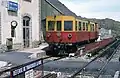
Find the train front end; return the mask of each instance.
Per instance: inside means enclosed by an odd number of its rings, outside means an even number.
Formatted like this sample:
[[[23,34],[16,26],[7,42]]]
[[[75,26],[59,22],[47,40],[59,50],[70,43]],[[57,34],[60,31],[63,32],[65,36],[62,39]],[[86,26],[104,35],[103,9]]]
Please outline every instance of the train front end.
[[[46,40],[49,44],[50,45],[50,49],[54,51],[54,52],[55,53],[50,52],[50,53],[55,54],[63,54],[61,53],[66,54],[64,53],[68,54],[68,52],[65,52],[69,50],[70,53],[70,48],[71,50],[72,46],[73,48],[76,42],[76,33],[73,31],[75,31],[74,27],[75,21],[74,22],[75,18],[71,16],[48,16],[46,19]],[[58,51],[55,52],[55,50],[56,50]]]

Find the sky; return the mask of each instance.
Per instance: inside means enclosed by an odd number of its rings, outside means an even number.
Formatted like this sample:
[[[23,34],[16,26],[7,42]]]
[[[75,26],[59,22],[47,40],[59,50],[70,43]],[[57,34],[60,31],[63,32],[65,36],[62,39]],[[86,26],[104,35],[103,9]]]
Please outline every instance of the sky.
[[[94,18],[101,19],[108,18],[113,19],[117,21],[120,21],[120,0],[58,0],[67,6],[68,8],[79,16],[90,18]]]

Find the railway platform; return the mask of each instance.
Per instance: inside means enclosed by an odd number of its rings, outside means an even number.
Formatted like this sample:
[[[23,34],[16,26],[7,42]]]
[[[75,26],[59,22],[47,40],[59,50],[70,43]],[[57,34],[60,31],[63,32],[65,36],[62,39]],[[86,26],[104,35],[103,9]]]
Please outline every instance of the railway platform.
[[[80,71],[80,69],[84,68],[82,67],[86,68],[84,69],[77,75],[81,75],[79,77],[77,76],[79,78],[81,78],[82,75],[82,77],[84,76],[88,77],[89,76],[96,76],[91,78],[95,78],[95,77],[100,74],[99,78],[112,78],[115,74],[116,70],[120,71],[119,66],[120,62],[119,64],[119,61],[113,61],[119,58],[117,57],[120,55],[120,47],[117,47],[118,43],[117,42],[113,42],[115,43],[111,44],[111,47],[109,44],[109,48],[106,48],[108,47],[106,47],[105,51],[102,52],[108,52],[106,51],[110,52],[109,51],[108,49],[110,49],[111,50],[110,48],[115,48],[116,45],[116,48],[113,52],[111,56],[110,54],[111,58],[110,56],[108,61],[108,59],[106,59],[106,56],[100,57],[90,63],[90,58],[87,62],[87,60],[84,60],[87,58],[82,56],[77,58],[76,57],[72,57],[68,58],[68,57],[57,61],[51,62],[48,63],[44,65],[44,71],[50,72],[53,71],[57,72],[61,72],[62,76],[64,76],[64,78],[67,74],[67,78],[70,74],[71,75],[75,73],[77,72],[75,71]],[[87,63],[89,65],[86,67],[83,66],[86,66]],[[103,73],[101,75],[101,71],[105,73]],[[115,52],[115,56],[114,54]],[[116,56],[117,54],[118,56]],[[110,60],[112,61],[109,61]]]
[[[103,48],[115,41],[114,39],[110,38],[107,39],[104,39],[100,41],[88,44],[84,45],[84,48],[82,50],[82,54],[81,52],[79,53],[81,57],[82,56],[83,56],[87,54],[94,54],[92,55],[97,54],[98,51]]]
[[[29,56],[27,57],[32,58],[44,58],[42,57],[46,56],[46,52],[43,50],[50,45],[46,44],[48,43],[44,43],[40,44],[38,48],[29,48],[21,50],[15,51],[18,52],[29,53],[33,53]]]
[[[48,44],[44,43],[42,44],[37,48],[31,48],[20,50],[15,51],[5,52],[0,54],[0,58],[1,64],[0,62],[1,65],[0,66],[2,66],[4,67],[1,67],[0,68],[0,72],[11,69],[11,68],[16,67],[18,66],[18,70],[20,66],[18,65],[23,65],[23,67],[28,65],[28,67],[31,63],[30,62],[37,60],[37,59],[46,57],[46,54],[44,50],[41,50],[44,48],[48,46]],[[6,72],[5,74],[1,75],[0,74],[0,78],[3,78],[5,76],[11,74]],[[3,66],[3,63],[5,63],[5,65]],[[36,61],[37,64],[39,61]],[[39,72],[41,71],[36,71]],[[22,76],[21,78],[23,78]],[[27,63],[29,64],[26,64]],[[25,64],[27,65],[24,65]]]

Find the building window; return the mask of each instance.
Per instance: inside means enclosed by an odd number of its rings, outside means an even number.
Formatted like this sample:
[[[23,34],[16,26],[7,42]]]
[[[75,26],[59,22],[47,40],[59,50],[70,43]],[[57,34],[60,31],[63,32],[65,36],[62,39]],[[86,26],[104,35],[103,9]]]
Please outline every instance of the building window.
[[[61,31],[61,21],[57,21],[57,31]]]
[[[30,24],[30,18],[27,16],[26,15],[23,19],[23,26],[29,26]]]
[[[74,21],[64,21],[64,30],[67,31],[71,31],[73,27],[72,28],[73,22]]]
[[[9,11],[8,10],[8,15],[13,16],[18,16],[17,12]]]
[[[55,22],[53,21],[48,21],[48,30],[54,30],[54,26]]]
[[[31,33],[30,35],[31,26],[30,28],[31,24],[31,18],[28,16],[24,16],[23,19],[23,40],[24,48],[31,46],[30,45],[30,37]]]

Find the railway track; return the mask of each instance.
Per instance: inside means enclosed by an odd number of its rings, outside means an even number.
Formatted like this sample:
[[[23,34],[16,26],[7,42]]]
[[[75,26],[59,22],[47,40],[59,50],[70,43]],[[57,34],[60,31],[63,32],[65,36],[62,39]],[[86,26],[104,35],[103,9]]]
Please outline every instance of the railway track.
[[[86,67],[94,61],[99,58],[104,56],[105,54],[105,50],[106,52],[109,48],[111,46],[117,43],[118,42],[115,42],[108,47],[105,47],[107,48],[103,50],[99,50],[103,52],[101,54],[97,56],[92,60],[84,66],[76,73],[70,78],[74,78],[74,76],[78,74],[83,70],[84,70],[85,66]],[[62,57],[54,57],[54,58],[52,57],[48,58],[50,60],[43,63],[45,64],[51,62],[60,60],[61,59],[66,58],[68,56],[64,57],[66,56]],[[50,77],[46,76],[48,77],[43,77],[46,78],[50,78],[51,75],[48,76]],[[84,45],[80,46],[80,48],[85,46],[82,46]],[[51,58],[52,58],[52,59],[51,60]]]
[[[54,57],[50,56],[45,59],[43,57],[44,61],[43,59],[43,64],[49,63],[50,62],[57,61],[61,59],[66,58],[68,56],[58,57]],[[103,53],[101,53],[101,54],[88,63],[79,71],[81,71],[87,66],[99,57],[103,56]],[[46,77],[43,78],[49,78],[52,76],[50,75],[49,75]],[[84,45],[80,46],[80,48],[85,46],[82,46]],[[108,49],[108,48],[107,47],[107,49]],[[76,75],[76,74],[75,73],[75,75]],[[48,77],[48,76],[49,76],[50,77]]]
[[[95,78],[99,78],[100,74],[101,75],[105,68],[109,63],[112,58],[115,54],[117,50],[120,46],[119,47],[120,42],[119,40],[119,42],[112,46],[111,48],[114,48],[114,50],[111,54],[110,56],[107,56],[107,60],[105,64],[104,64]]]
[[[41,78],[57,78],[57,74],[52,74],[50,73],[45,76]]]
[[[89,62],[83,66],[80,70],[75,73],[70,77],[68,78],[74,78],[78,75],[89,66],[89,65],[97,60],[102,57],[103,58],[104,56],[107,60],[103,63],[105,64],[103,65],[95,78],[99,78],[99,77],[104,69],[108,64],[110,60],[111,60],[113,56],[116,52],[116,50],[118,47],[120,43],[120,40],[118,40],[116,41],[108,47],[105,49],[103,49],[101,53]]]
[[[43,60],[43,64],[45,64],[50,62],[57,61],[61,59],[66,58],[66,56],[61,57],[57,57],[47,56],[48,57],[38,59],[36,60],[35,61],[42,60]],[[26,64],[25,64],[18,66],[8,69],[5,70],[0,72],[0,75],[4,73],[5,72],[7,72],[15,69],[20,68],[24,66],[30,64],[28,63]],[[76,75],[81,71],[92,62],[99,57],[103,56],[102,55],[101,53],[100,55],[87,64],[79,71],[77,71],[79,72],[73,75],[74,76]],[[47,78],[49,78],[48,76]],[[83,46],[82,45],[82,47],[83,47]],[[113,48],[114,48],[114,47],[113,46]],[[30,61],[30,63],[31,63],[31,62]],[[102,70],[101,69],[101,71],[102,71]],[[34,61],[33,61],[33,62],[34,62]]]
[[[65,58],[67,57],[50,57],[48,58],[43,60],[43,64],[49,63],[50,62],[57,61],[61,59]]]

